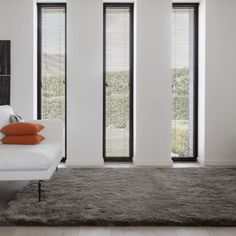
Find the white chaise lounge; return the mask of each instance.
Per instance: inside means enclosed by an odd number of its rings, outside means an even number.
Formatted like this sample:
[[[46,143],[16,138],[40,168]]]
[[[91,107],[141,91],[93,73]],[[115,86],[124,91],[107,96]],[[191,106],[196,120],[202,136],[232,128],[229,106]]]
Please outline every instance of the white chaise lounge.
[[[52,175],[58,166],[62,158],[63,152],[63,125],[61,121],[43,120],[39,120],[35,121],[30,121],[40,123],[46,127],[39,133],[45,137],[45,140],[39,144],[33,145],[9,145],[0,143],[0,181],[10,181],[33,180],[38,180],[38,185],[39,201],[41,201],[41,185],[44,180],[50,179]],[[0,128],[5,125],[9,114],[14,112],[12,110],[9,106],[0,106]]]

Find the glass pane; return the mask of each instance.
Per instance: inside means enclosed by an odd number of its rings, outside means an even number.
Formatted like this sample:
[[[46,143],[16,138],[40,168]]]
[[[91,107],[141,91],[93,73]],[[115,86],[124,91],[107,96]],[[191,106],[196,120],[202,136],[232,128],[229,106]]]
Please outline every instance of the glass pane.
[[[65,31],[65,6],[58,6],[54,7],[49,5],[41,8],[41,25],[39,26],[41,29],[41,53],[41,69],[41,87],[41,118],[53,120],[53,119],[62,120],[64,123],[64,149],[63,154],[65,158],[65,38],[66,40]]]
[[[106,153],[106,157],[129,157],[130,153],[129,146],[130,133],[129,135],[130,125],[129,121],[130,113],[130,106],[129,108],[130,100],[129,88],[130,78],[129,74],[130,67],[130,63],[129,59],[130,55],[130,7],[106,7],[106,36],[106,77],[106,92],[105,96],[106,104]]]
[[[173,87],[172,94],[172,157],[194,157],[194,135],[194,124],[193,126],[194,118],[194,55],[194,8],[188,7],[190,8],[174,8],[172,16],[172,83]]]
[[[41,100],[42,104],[41,115],[42,119],[60,119],[65,121],[65,7],[46,7],[42,8],[41,23],[41,63],[42,67],[41,70],[42,92],[42,96]]]

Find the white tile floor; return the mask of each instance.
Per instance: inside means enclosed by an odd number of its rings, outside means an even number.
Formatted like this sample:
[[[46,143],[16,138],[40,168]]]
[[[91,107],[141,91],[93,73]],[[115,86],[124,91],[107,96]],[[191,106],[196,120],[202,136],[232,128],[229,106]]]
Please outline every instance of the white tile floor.
[[[0,227],[0,236],[236,236],[236,227]]]
[[[120,162],[120,163],[115,162],[108,162],[104,164],[104,167],[107,168],[136,168],[136,167],[133,163],[127,162],[128,163],[122,162],[124,163]],[[172,167],[175,168],[196,168],[203,167],[200,163],[196,162],[174,162]],[[158,167],[154,167],[152,168],[156,168]]]

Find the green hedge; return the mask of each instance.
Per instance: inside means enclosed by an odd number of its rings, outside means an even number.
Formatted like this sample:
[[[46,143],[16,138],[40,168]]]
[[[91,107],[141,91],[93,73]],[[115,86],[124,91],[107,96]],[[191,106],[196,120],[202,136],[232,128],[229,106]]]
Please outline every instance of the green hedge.
[[[128,71],[122,71],[120,72],[108,72],[106,75],[106,82],[108,86],[106,89],[106,108],[107,118],[106,122],[108,127],[115,128],[127,128],[129,123],[129,75]]]
[[[172,127],[172,153],[177,154],[181,157],[184,157],[189,155],[189,145],[188,132],[188,128],[186,127],[180,128]]]
[[[65,119],[64,113],[65,109],[65,90],[64,77],[55,77],[51,76],[49,77],[43,77],[42,103],[42,118],[45,119],[60,119],[64,121]]]
[[[106,81],[108,85],[106,91],[107,101],[106,105],[107,113],[107,126],[113,128],[128,128],[129,120],[129,71],[121,71],[119,72],[108,72],[106,75]],[[42,96],[43,98],[42,102],[43,108],[43,118],[48,119],[58,119],[65,120],[64,116],[65,102],[64,98],[65,94],[64,77],[51,77],[43,77],[43,85],[44,87]],[[172,120],[187,120],[189,111],[188,98],[188,77],[189,72],[187,68],[177,69],[172,71],[173,81],[173,92],[172,97],[173,111],[174,109]],[[178,129],[172,127],[172,152],[177,153],[181,156],[185,156],[188,155],[188,129],[185,127]]]
[[[188,119],[189,109],[188,96],[189,98],[188,90],[189,92],[189,70],[186,68],[183,68],[179,69],[173,69],[172,72],[172,82],[173,86],[172,93],[172,104],[173,108],[175,111],[174,115],[173,120],[184,120]]]

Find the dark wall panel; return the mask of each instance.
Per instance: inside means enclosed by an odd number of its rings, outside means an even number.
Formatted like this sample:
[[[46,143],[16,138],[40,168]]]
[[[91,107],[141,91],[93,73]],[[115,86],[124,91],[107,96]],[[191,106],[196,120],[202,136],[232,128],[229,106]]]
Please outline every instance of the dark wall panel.
[[[11,74],[10,67],[10,40],[0,40],[0,105],[9,105],[10,103],[10,72]]]

